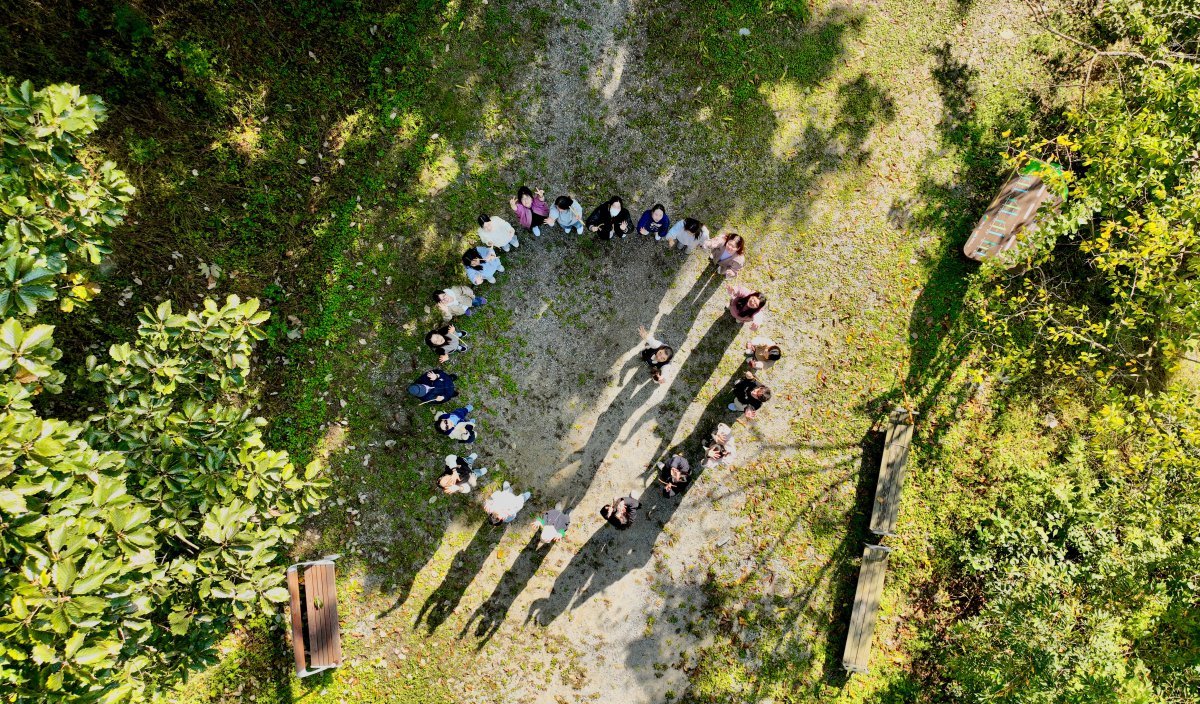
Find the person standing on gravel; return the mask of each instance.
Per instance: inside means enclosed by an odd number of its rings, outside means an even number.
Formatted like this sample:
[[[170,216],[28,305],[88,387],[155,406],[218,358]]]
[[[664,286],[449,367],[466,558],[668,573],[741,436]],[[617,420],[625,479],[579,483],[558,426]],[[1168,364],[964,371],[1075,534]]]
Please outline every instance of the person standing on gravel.
[[[552,222],[562,228],[564,232],[568,232],[572,229],[576,229],[576,234],[582,235],[584,230],[583,211],[581,204],[568,195],[560,195],[554,202],[549,211],[549,217]]]
[[[445,402],[459,395],[454,385],[457,376],[439,369],[433,369],[421,375],[408,388],[408,393],[418,398],[422,404],[433,403],[437,404]]]
[[[479,478],[483,477],[487,472],[486,468],[473,469],[473,464],[479,455],[473,453],[465,458],[452,454],[446,456],[444,460],[444,470],[437,483],[444,493],[449,494],[459,493],[467,494],[477,485]]]
[[[738,233],[728,233],[707,240],[701,244],[708,252],[712,263],[716,266],[718,273],[729,278],[735,277],[745,264],[745,241]]]
[[[746,351],[747,363],[751,369],[765,371],[770,369],[781,357],[781,347],[770,338],[765,336],[756,336],[747,343]]]
[[[546,222],[549,210],[544,200],[544,192],[541,188],[533,192],[526,186],[521,186],[518,190],[515,198],[510,199],[510,206],[517,215],[520,225],[536,237],[540,237],[541,232],[540,226]]]
[[[666,462],[657,463],[658,474],[657,479],[662,486],[664,496],[673,497],[682,490],[684,485],[689,482],[691,470],[689,462],[681,455],[675,454]]]
[[[500,490],[494,492],[484,504],[484,509],[487,514],[492,525],[512,522],[526,503],[531,497],[531,493],[527,491],[519,495],[512,491],[510,483],[506,481]]]
[[[498,247],[507,253],[513,247],[521,246],[512,225],[499,216],[490,216],[486,214],[480,214],[477,218],[478,229],[477,233],[482,243],[489,247]]]
[[[666,234],[671,226],[670,220],[665,210],[665,206],[661,204],[654,204],[651,209],[644,211],[638,223],[638,233],[644,235],[653,235],[656,241],[660,241]]]
[[[496,283],[495,274],[505,270],[496,252],[488,247],[480,246],[467,249],[461,258],[465,273],[470,282],[476,285],[482,284],[485,280],[490,283]]]
[[[726,423],[720,423],[704,447],[704,458],[701,463],[703,467],[710,468],[715,466],[732,464],[736,457],[736,448],[732,430]]]
[[[597,240],[608,240],[617,236],[625,238],[633,228],[631,216],[619,196],[615,196],[599,206],[588,216],[586,224]]]
[[[625,497],[615,498],[612,503],[601,508],[600,514],[609,523],[619,530],[625,530],[632,525],[636,516],[636,511],[642,504],[636,499],[630,495]]]
[[[570,524],[571,519],[569,513],[562,510],[562,505],[560,504],[547,511],[533,522],[540,528],[538,548],[557,542],[563,538]]]
[[[733,387],[734,399],[727,407],[730,411],[741,413],[748,419],[753,419],[764,403],[770,400],[772,393],[768,387],[757,380],[753,372],[744,373],[744,377],[736,382]]]
[[[466,336],[466,332],[457,330],[453,324],[447,323],[425,335],[425,344],[438,354],[438,364],[448,362],[450,354],[467,351],[468,347],[460,341]]]
[[[689,217],[674,223],[666,234],[666,239],[673,249],[677,242],[685,252],[690,253],[694,250],[696,246],[704,244],[709,238],[709,229],[704,224],[697,220]]]
[[[742,324],[749,324],[752,330],[758,330],[766,316],[767,298],[760,292],[751,290],[743,286],[728,285],[727,290],[730,296],[729,311],[734,320]]]
[[[440,433],[465,444],[476,440],[475,421],[468,419],[468,414],[473,410],[473,406],[468,405],[447,413],[445,412],[436,414],[434,420],[435,429]]]
[[[462,285],[447,288],[434,294],[433,299],[443,317],[444,321],[448,322],[456,316],[473,314],[472,307],[477,307],[488,303],[486,298],[474,296],[474,292],[470,287]]]
[[[674,351],[671,347],[654,338],[644,326],[639,326],[639,334],[646,344],[639,355],[648,366],[653,380],[660,384],[664,383],[663,368],[673,360]]]

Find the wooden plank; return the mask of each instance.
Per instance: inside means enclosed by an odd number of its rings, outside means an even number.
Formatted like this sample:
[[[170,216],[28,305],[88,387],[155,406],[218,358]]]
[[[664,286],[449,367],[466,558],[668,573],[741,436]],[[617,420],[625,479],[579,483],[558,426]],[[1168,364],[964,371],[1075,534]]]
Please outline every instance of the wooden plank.
[[[334,667],[341,664],[342,657],[340,645],[340,627],[336,586],[336,577],[334,564],[329,563],[327,573],[327,583],[329,599],[328,604],[330,623],[330,632],[329,636],[330,656],[329,664]]]
[[[870,529],[873,533],[880,535],[893,535],[896,527],[907,461],[913,426],[908,423],[909,415],[905,409],[898,409],[891,414],[891,421],[885,437],[885,443],[871,516]]]
[[[316,668],[324,665],[325,623],[325,616],[323,608],[318,608],[318,603],[323,607],[324,601],[320,586],[320,581],[317,577],[318,565],[304,567],[305,573],[304,578],[305,586],[306,608],[308,619],[310,650],[309,654],[312,667]]]
[[[868,673],[869,658],[874,629],[885,577],[889,548],[868,544],[864,549],[842,664],[848,672]]]
[[[290,616],[292,628],[292,642],[297,675],[304,673],[306,665],[303,620],[301,605],[300,590],[298,568],[292,567],[287,570],[287,580],[290,597]]]

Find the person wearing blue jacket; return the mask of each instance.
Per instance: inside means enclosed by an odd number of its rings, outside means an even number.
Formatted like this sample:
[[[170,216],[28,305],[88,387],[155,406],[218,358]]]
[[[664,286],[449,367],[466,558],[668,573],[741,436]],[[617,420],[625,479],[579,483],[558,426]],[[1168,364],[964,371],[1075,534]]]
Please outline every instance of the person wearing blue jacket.
[[[643,235],[653,234],[656,241],[660,241],[666,234],[670,227],[671,221],[666,213],[664,204],[659,203],[654,205],[643,213],[638,224],[638,232]]]
[[[408,387],[408,392],[419,399],[423,403],[432,403],[437,404],[445,402],[457,396],[458,393],[454,385],[457,376],[439,369],[434,369],[423,374]]]
[[[479,246],[467,249],[462,256],[462,263],[467,277],[472,284],[480,286],[485,280],[491,283],[495,283],[495,274],[505,270],[494,250],[489,247]]]

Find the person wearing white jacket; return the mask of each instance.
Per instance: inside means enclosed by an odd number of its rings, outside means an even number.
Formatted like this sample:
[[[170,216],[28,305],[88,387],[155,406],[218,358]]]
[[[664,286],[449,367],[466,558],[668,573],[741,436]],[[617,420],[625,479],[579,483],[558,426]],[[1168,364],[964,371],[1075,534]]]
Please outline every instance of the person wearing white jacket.
[[[561,227],[565,233],[572,229],[576,229],[576,234],[582,235],[584,230],[583,212],[582,205],[568,195],[562,195],[555,199],[549,210],[549,221]]]
[[[706,225],[690,217],[676,221],[666,234],[666,239],[672,248],[678,243],[685,252],[690,253],[698,246],[704,245],[710,239],[710,232]]]
[[[494,525],[512,522],[526,503],[531,497],[531,493],[527,491],[518,495],[512,491],[510,483],[506,481],[500,490],[494,492],[484,503],[484,508],[489,517],[490,522]]]
[[[489,247],[498,247],[507,253],[513,247],[519,247],[520,244],[513,226],[501,217],[484,214],[480,214],[477,219],[479,227],[477,233],[481,241]]]

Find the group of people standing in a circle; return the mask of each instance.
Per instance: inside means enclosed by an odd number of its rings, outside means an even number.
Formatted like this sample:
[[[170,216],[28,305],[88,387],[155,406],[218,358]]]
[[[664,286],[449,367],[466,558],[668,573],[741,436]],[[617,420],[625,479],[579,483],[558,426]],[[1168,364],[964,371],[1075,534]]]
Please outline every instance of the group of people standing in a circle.
[[[599,241],[633,236],[652,237],[689,253],[699,248],[706,253],[719,274],[729,279],[736,277],[745,265],[745,239],[733,232],[712,236],[707,226],[690,216],[672,222],[663,203],[656,203],[642,213],[635,223],[622,198],[615,196],[595,207],[585,219],[582,205],[570,195],[561,195],[548,205],[542,190],[521,186],[508,204],[522,232],[539,238],[544,228],[559,227],[563,232],[580,236],[588,232]],[[439,366],[448,363],[453,355],[467,351],[467,333],[454,325],[454,318],[471,315],[488,300],[476,294],[472,286],[496,282],[496,275],[505,270],[497,250],[508,252],[521,245],[516,227],[503,217],[484,213],[476,218],[480,245],[468,248],[462,255],[463,270],[470,285],[453,285],[434,294],[433,299],[444,320],[442,325],[425,336],[426,345],[436,354]],[[781,356],[781,348],[766,336],[755,336],[746,347],[747,370],[735,384],[728,410],[739,415],[735,420],[754,419],[773,393],[761,378]],[[437,486],[446,494],[470,493],[488,469],[475,466],[478,454],[445,456]],[[768,298],[760,291],[728,283],[728,311],[735,321],[757,331],[764,324]],[[423,404],[444,404],[457,396],[456,375],[437,367],[419,376],[407,390]],[[471,417],[474,407],[470,405],[434,413],[433,423],[435,431],[464,444],[477,440],[477,422]],[[483,503],[492,524],[511,523],[531,497],[529,490],[518,494],[507,481]],[[704,445],[700,467],[731,465],[738,458],[732,425],[720,422]],[[657,481],[667,498],[681,493],[693,478],[692,462],[677,453],[655,465]],[[675,350],[641,327],[639,331],[644,342],[640,355],[655,383],[665,383],[665,370],[675,358]],[[600,510],[601,517],[620,530],[633,526],[641,502],[633,494],[615,499]],[[542,545],[564,538],[571,519],[570,511],[559,505],[536,518]]]

